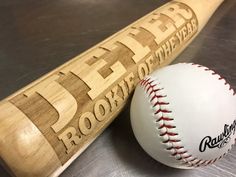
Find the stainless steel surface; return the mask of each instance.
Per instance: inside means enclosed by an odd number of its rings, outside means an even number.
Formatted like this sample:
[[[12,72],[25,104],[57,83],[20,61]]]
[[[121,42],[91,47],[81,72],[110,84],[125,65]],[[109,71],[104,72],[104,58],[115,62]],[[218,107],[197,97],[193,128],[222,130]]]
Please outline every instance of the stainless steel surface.
[[[32,81],[97,43],[159,6],[167,2],[167,0],[162,1],[158,0],[68,0],[49,1],[43,0],[39,1],[33,0],[10,0],[12,1],[0,1],[0,98],[4,98]],[[129,104],[125,109],[101,136],[79,157],[69,167],[60,177],[98,177],[102,176],[113,177],[135,177],[139,176],[176,177],[236,177],[236,148],[234,147],[228,155],[213,165],[203,168],[199,168],[192,170],[179,170],[167,167],[155,161],[142,150],[135,139],[131,129],[129,118]],[[227,0],[216,13],[203,31],[197,38],[174,63],[183,62],[193,62],[208,66],[219,73],[236,89],[236,0]],[[6,171],[0,166],[0,176],[9,177]],[[205,122],[211,128],[210,123]]]

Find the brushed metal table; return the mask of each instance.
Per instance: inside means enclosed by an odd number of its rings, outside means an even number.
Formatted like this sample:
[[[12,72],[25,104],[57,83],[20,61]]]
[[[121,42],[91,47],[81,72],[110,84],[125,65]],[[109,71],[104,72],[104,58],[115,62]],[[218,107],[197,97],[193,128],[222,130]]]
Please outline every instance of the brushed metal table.
[[[111,35],[152,10],[167,2],[166,0],[69,0],[48,1],[44,0],[37,1],[35,0],[10,0],[12,1],[0,1],[0,99],[5,97],[82,52]],[[180,170],[167,167],[157,162],[147,155],[138,144],[132,132],[129,119],[129,104],[116,119],[92,145],[79,157],[69,167],[60,177],[99,177],[103,176],[110,177],[136,177],[140,176],[177,177],[236,177],[236,147],[225,157],[213,165],[203,168],[199,168],[192,170]],[[201,64],[209,67],[219,73],[236,89],[236,0],[227,0],[216,13],[203,31],[196,39],[174,62],[192,62]],[[0,177],[9,177],[9,175],[0,165]]]

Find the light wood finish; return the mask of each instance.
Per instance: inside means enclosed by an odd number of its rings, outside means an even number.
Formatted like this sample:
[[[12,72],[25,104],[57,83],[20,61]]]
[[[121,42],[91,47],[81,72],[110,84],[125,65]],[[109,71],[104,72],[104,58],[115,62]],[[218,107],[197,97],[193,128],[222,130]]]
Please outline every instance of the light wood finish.
[[[16,176],[37,176],[37,174],[43,174],[48,175],[54,171],[58,167],[60,167],[60,162],[54,150],[39,130],[22,112],[9,102],[5,102],[1,105],[0,120],[1,124],[0,133],[0,138],[1,156],[6,164],[10,164],[12,170]],[[48,169],[47,172],[43,170]],[[21,160],[24,159],[24,161]]]
[[[217,8],[224,1],[220,0],[180,0],[171,2],[147,15],[86,52],[68,62],[2,101],[0,105],[0,154],[1,158],[15,176],[57,176],[105,129],[122,109],[125,105],[135,86],[144,76],[150,73],[154,70],[168,64],[181,53],[184,49],[197,35]]]

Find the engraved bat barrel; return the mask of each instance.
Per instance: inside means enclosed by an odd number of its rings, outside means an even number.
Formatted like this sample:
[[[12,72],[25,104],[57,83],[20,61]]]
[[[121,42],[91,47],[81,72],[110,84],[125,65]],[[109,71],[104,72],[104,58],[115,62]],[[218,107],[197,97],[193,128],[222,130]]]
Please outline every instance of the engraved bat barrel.
[[[0,153],[1,161],[9,170],[14,175],[19,177],[36,176],[57,176],[90,144],[111,122],[122,109],[137,83],[153,70],[168,64],[181,53],[197,35],[223,0],[179,0],[177,1],[172,1],[159,8],[82,54],[78,56],[29,85],[0,102]]]

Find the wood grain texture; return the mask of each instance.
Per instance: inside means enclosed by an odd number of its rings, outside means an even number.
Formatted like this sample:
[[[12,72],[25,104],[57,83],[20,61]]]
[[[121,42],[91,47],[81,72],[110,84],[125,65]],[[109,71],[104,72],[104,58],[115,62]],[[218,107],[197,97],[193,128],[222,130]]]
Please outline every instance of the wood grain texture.
[[[173,60],[196,35],[201,29],[207,21],[205,18],[201,21],[202,15],[198,5],[196,8],[198,20],[192,23],[191,20],[195,18],[194,13],[188,21],[188,17],[176,19],[169,18],[177,23],[174,30],[182,36],[178,43],[174,42],[176,46],[172,45],[172,50],[168,51],[167,42],[176,35],[174,31],[162,39],[152,33],[151,26],[143,25],[150,21],[142,21],[133,25],[131,30],[124,31],[116,36],[117,38],[110,39],[103,43],[98,50],[95,51],[96,47],[75,59],[70,63],[50,73],[49,77],[47,76],[15,94],[7,99],[25,114],[40,130],[49,142],[55,151],[62,164],[65,164],[77,152],[88,144],[113,120],[106,115],[110,112],[113,119],[124,105],[135,84],[145,75],[149,73],[154,69],[168,63]],[[159,11],[166,10],[163,6],[163,9],[159,9],[157,13],[153,15],[153,23],[156,21],[166,22],[166,18],[162,17],[158,18]],[[165,57],[162,58],[154,53],[161,47]],[[183,4],[173,4],[181,7],[182,11],[188,9],[191,13],[191,9]],[[79,134],[75,136],[71,139],[67,134],[74,135],[77,133],[74,128],[75,124]],[[191,26],[188,32],[183,32],[184,27],[189,24]],[[158,59],[155,64],[151,63],[155,54]],[[211,8],[206,12],[213,13],[214,8]],[[199,26],[195,23],[199,21]],[[160,33],[164,30],[160,28]],[[122,74],[126,76],[121,78]],[[142,29],[138,30],[142,25]],[[117,41],[119,43],[114,45]]]
[[[98,176],[117,177],[121,176],[134,177],[193,177],[236,177],[236,147],[233,147],[232,151],[225,157],[213,165],[203,168],[199,168],[192,170],[180,170],[167,167],[155,161],[151,158],[141,149],[132,132],[129,120],[129,107],[127,107],[101,136],[60,176],[65,177],[87,177]],[[215,70],[227,79],[234,89],[236,89],[236,63],[235,61],[236,53],[235,49],[236,45],[236,27],[235,22],[236,18],[236,14],[235,10],[236,6],[236,1],[226,1],[213,17],[206,27],[198,37],[173,63],[186,62],[190,62],[199,63]]]

